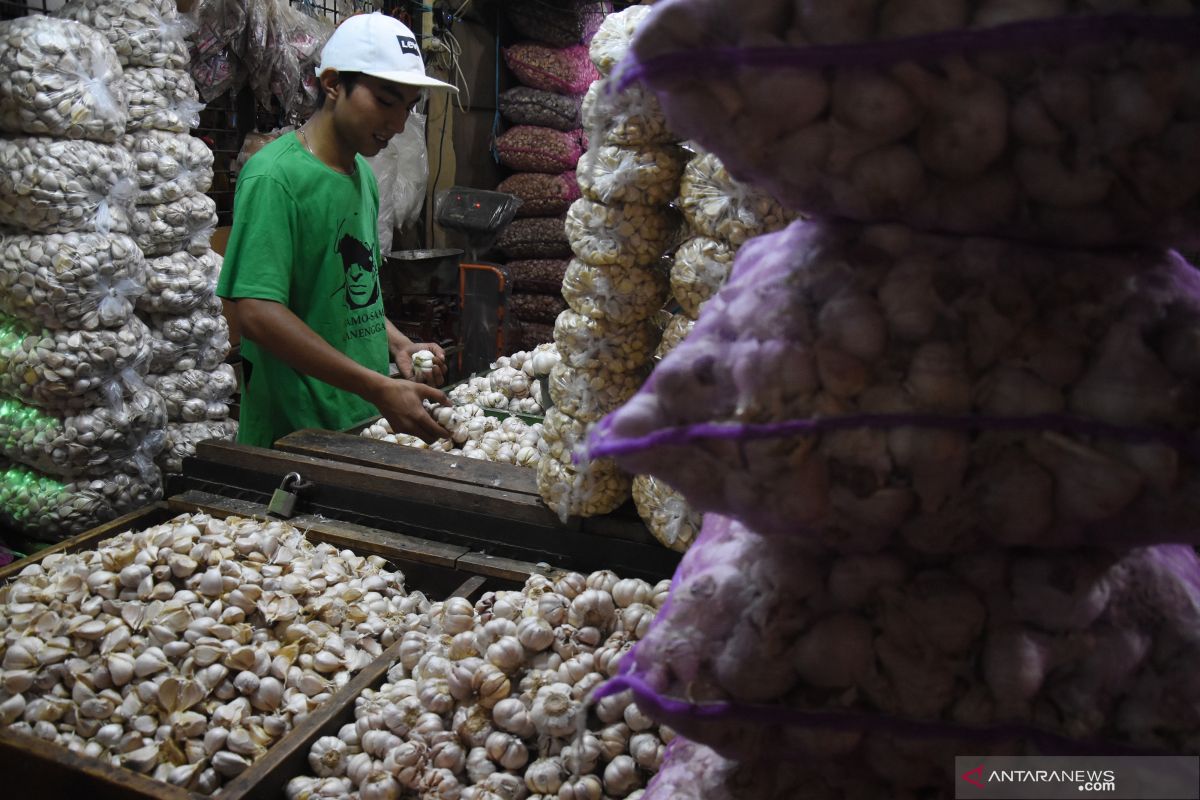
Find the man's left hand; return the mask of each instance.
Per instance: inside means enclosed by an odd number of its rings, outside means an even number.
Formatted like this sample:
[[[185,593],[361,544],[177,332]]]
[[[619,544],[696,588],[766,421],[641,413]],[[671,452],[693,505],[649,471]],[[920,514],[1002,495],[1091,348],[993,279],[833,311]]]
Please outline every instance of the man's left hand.
[[[444,350],[436,343],[410,343],[401,347],[393,348],[392,354],[400,373],[403,378],[434,386],[441,386],[444,382],[447,371]],[[427,373],[417,374],[413,368],[412,355],[421,350],[427,350],[434,354],[434,361],[432,370]]]

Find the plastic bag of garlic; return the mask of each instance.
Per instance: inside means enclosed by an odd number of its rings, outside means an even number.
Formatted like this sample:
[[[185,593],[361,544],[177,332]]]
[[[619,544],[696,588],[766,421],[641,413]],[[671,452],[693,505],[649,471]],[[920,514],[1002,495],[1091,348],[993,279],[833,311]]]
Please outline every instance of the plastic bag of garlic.
[[[119,143],[133,155],[137,187],[133,200],[138,205],[159,205],[176,201],[188,196],[207,192],[212,185],[214,156],[212,150],[200,139],[187,134],[156,130],[140,130],[121,137]]]
[[[562,295],[573,311],[594,319],[617,325],[637,323],[650,318],[661,308],[668,295],[668,281],[665,272],[657,266],[611,267],[595,266],[579,259],[571,259],[562,284]]]
[[[138,309],[149,314],[176,315],[186,315],[194,311],[213,297],[222,262],[222,257],[210,248],[198,257],[186,250],[143,260],[140,278],[146,289],[136,299]]]
[[[782,229],[799,216],[785,209],[776,201],[764,193],[732,178],[718,158],[710,153],[701,153],[693,157],[687,164],[680,182],[679,208],[691,229],[698,234],[738,247],[750,238]]]
[[[701,526],[702,514],[691,508],[681,494],[662,481],[647,475],[634,476],[632,483],[632,494],[639,515],[657,541],[670,549],[680,552],[686,552],[696,538]]]
[[[660,343],[654,355],[656,359],[661,360],[682,342],[683,342],[694,327],[695,322],[682,314],[671,315],[663,331]]]
[[[199,126],[199,113],[206,106],[200,99],[192,77],[185,69],[127,67],[124,74],[124,84],[129,104],[129,115],[128,128],[130,132],[151,130],[184,133]]]
[[[178,13],[176,0],[72,0],[56,12],[57,16],[82,23],[102,34],[113,48],[121,64],[145,67],[187,68],[190,58],[185,37],[195,26],[191,19]]]
[[[0,22],[0,129],[9,134],[29,134],[113,143],[125,131],[128,119],[128,103],[122,79],[123,72],[115,52],[103,36],[91,28],[73,21],[33,14]],[[10,163],[4,157],[0,163]]]
[[[222,314],[220,302],[215,296],[211,296],[187,315],[150,314],[149,336],[151,352],[149,371],[158,374],[196,369],[211,371],[217,369],[229,354],[230,348],[228,323]]]
[[[61,234],[0,234],[0,311],[21,320],[50,328],[87,330],[120,327],[133,315],[133,298],[142,294],[143,257],[140,250],[128,236],[118,234],[72,233]]]
[[[638,639],[664,599],[667,581],[655,585],[605,572],[530,577],[520,591],[488,592],[475,604],[464,598],[451,598],[428,609],[429,628],[402,635],[399,661],[389,670],[386,683],[359,696],[353,721],[314,742],[307,756],[312,774],[292,778],[286,789],[288,799],[323,796],[458,798],[462,800],[490,800],[497,797],[634,798],[658,768],[674,732],[654,724],[627,695],[611,698],[589,711],[587,697]]]
[[[718,240],[702,236],[696,236],[685,241],[675,252],[670,277],[671,293],[686,315],[693,320],[698,318],[701,304],[713,296],[727,280],[732,269],[735,249]]]
[[[152,503],[161,497],[161,486],[155,469],[152,475],[144,475],[141,471],[112,473],[97,478],[60,479],[47,476],[23,466],[9,464],[0,466],[0,520],[26,535],[50,541],[64,539],[128,512]]]
[[[594,145],[582,155],[576,168],[577,181],[585,197],[609,205],[627,204],[653,206],[665,205],[674,201],[679,193],[680,181],[687,159],[685,151],[675,145],[645,146],[636,149],[609,145]]]
[[[595,35],[589,43],[589,58],[602,75],[608,76],[627,53],[634,34],[651,10],[647,5],[633,5],[621,11],[606,15]]]
[[[591,146],[612,145],[626,147],[638,147],[669,144],[680,141],[680,137],[669,128],[660,103],[654,93],[637,84],[632,84],[617,91],[615,81],[609,79],[593,83],[585,95],[581,108],[581,118]]]
[[[580,449],[585,440],[588,424],[572,417],[556,406],[548,411],[545,420],[540,447],[542,455],[537,472],[538,490],[544,501],[564,522],[572,516],[597,516],[613,512],[630,497],[631,478],[619,470],[614,461],[606,459],[584,459]]]
[[[951,746],[982,748],[980,754],[1016,752],[1031,744],[1046,752],[1093,751],[1192,752],[1200,741],[1193,719],[1200,706],[1200,686],[1187,678],[1200,643],[1196,625],[1200,599],[1200,560],[1189,546],[1167,545],[1118,552],[1096,549],[1035,553],[996,549],[931,560],[898,550],[843,556],[810,554],[801,538],[763,537],[726,518],[708,514],[700,537],[681,561],[665,609],[621,666],[622,674],[596,692],[597,699],[631,690],[642,707],[689,738],[733,759],[780,753],[834,765],[856,764],[909,790],[939,787],[952,778],[941,759]],[[908,765],[893,762],[896,750],[911,754]]]
[[[140,386],[150,361],[150,336],[145,324],[133,315],[121,328],[90,331],[33,331],[8,319],[0,319],[0,393],[28,404],[60,413],[104,406],[118,409],[122,396]]]
[[[239,426],[236,420],[225,419],[216,421],[188,422],[181,423],[168,422],[166,426],[166,438],[164,446],[155,462],[164,473],[182,473],[182,460],[196,455],[196,446],[203,441],[214,440],[234,441]]]
[[[143,388],[134,391],[115,407],[104,406],[63,416],[56,415],[12,400],[0,400],[0,456],[49,475],[73,477],[82,475],[103,477],[107,473],[137,469],[137,459],[156,456],[165,442],[160,439],[147,444],[146,439],[158,431],[160,437],[167,420],[164,402],[157,392]]]
[[[228,418],[230,411],[228,402],[237,390],[237,380],[232,365],[223,363],[213,370],[191,369],[146,375],[146,384],[159,393],[165,404],[167,418],[173,422],[193,423],[209,421],[217,422]]]
[[[572,368],[591,369],[612,373],[644,372],[652,357],[661,337],[660,331],[649,321],[625,325],[613,325],[567,310],[557,317],[554,332],[555,345],[563,361]]]
[[[377,556],[363,557],[327,544],[311,544],[299,530],[284,522],[185,514],[141,531],[125,530],[93,550],[52,555],[0,588],[7,621],[0,649],[15,668],[1,695],[0,724],[19,734],[43,734],[51,741],[200,794],[211,794],[244,769],[398,638],[429,625],[430,603],[421,592],[407,592],[403,575]],[[78,680],[75,701],[98,714],[69,714],[56,670],[33,682],[33,668],[59,650],[66,651],[85,674],[110,675],[113,689],[80,694],[87,682]],[[70,625],[61,608],[78,603],[104,605],[86,626]],[[139,634],[138,617],[153,609],[158,633]],[[48,635],[43,628],[52,607],[63,619]],[[154,724],[126,728],[110,720],[142,718]],[[117,614],[112,602],[124,593],[134,594]],[[154,734],[163,724],[171,728],[171,739],[162,740]],[[236,616],[238,635],[213,638],[232,625]],[[199,613],[187,606],[194,599],[209,610]],[[103,647],[88,646],[103,634]],[[148,580],[144,596],[136,589]]]
[[[201,258],[210,252],[209,244],[218,221],[215,200],[204,194],[191,194],[172,202],[158,205],[136,206],[130,214],[128,223],[129,231],[147,258],[171,254],[183,250]]]
[[[700,510],[734,515],[764,533],[799,535],[834,548],[875,550],[893,540],[927,552],[953,552],[990,543],[1037,546],[1200,541],[1200,517],[1190,499],[1200,490],[1194,434],[1199,422],[1191,402],[1200,374],[1194,343],[1200,329],[1200,277],[1177,253],[1049,250],[1004,241],[919,235],[898,226],[857,227],[797,223],[782,232],[756,238],[739,251],[731,280],[707,305],[689,337],[662,361],[641,393],[599,425],[590,452],[615,457],[625,469],[666,479]]]
[[[1194,134],[1195,102],[1191,92],[1165,88],[1185,86],[1198,64],[1196,5],[1188,0],[1176,3],[942,3],[914,4],[875,0],[852,4],[812,4],[795,14],[785,0],[769,0],[747,15],[738,0],[659,2],[636,35],[629,70],[659,95],[673,127],[721,157],[733,171],[795,209],[828,218],[903,222],[926,230],[1018,238],[1080,246],[1150,243],[1190,248],[1200,241],[1200,158]],[[711,42],[720,41],[730,50],[715,58]]]
[[[30,137],[0,138],[0,224],[14,229],[40,233],[122,230],[122,215],[128,214],[133,201],[133,160],[128,152],[117,145],[34,136]]]
[[[612,372],[603,368],[573,367],[566,363],[560,363],[553,368],[549,378],[549,392],[554,406],[575,419],[585,422],[595,422],[616,409],[633,397],[648,373],[648,365],[626,372]]]
[[[654,265],[668,248],[678,226],[674,212],[663,207],[633,205],[607,206],[582,197],[573,203],[566,217],[565,231],[572,250],[578,258],[590,264],[601,266],[633,267]]]

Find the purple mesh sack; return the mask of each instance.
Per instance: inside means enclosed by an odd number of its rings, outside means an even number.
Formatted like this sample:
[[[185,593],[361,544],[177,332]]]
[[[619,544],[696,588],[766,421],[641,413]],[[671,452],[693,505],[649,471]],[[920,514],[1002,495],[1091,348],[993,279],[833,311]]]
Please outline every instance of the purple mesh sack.
[[[593,0],[569,0],[552,5],[543,0],[508,0],[504,4],[505,14],[515,30],[523,37],[561,47],[590,42],[606,16],[613,11],[612,2],[597,2]]]
[[[515,126],[499,136],[496,141],[496,150],[501,163],[514,171],[549,173],[559,173],[574,169],[586,147],[586,140],[582,130],[567,132],[537,126]]]
[[[524,86],[518,86],[501,93],[499,100],[499,109],[504,118],[514,125],[531,125],[554,128],[559,130],[568,131],[580,128],[582,96],[565,95]]]
[[[560,174],[552,174],[528,172],[515,174],[506,179],[497,187],[497,191],[515,195],[522,200],[517,217],[558,216],[566,214],[573,202],[581,196],[580,189],[574,172],[568,171]]]
[[[566,95],[583,95],[592,83],[600,78],[599,72],[591,62],[586,45],[577,45],[566,47],[552,47],[533,42],[521,42],[502,50],[505,62],[521,83],[534,88]]]
[[[807,553],[799,540],[764,537],[725,517],[706,515],[700,536],[678,567],[668,599],[646,634],[620,662],[621,673],[596,691],[595,699],[631,690],[639,708],[688,739],[706,744],[728,758],[755,758],[774,751],[816,761],[869,757],[881,738],[922,747],[940,739],[959,745],[959,754],[1031,747],[1042,753],[1193,752],[1200,741],[1200,683],[1191,667],[1200,644],[1200,560],[1188,546],[1149,547],[1119,555],[1093,548],[1060,553],[996,549],[936,560],[899,549],[853,556]],[[911,783],[885,770],[878,771],[905,786]]]
[[[737,0],[663,0],[636,32],[629,59],[613,73],[622,85],[641,79],[659,95],[672,128],[720,156],[736,179],[756,184],[794,209],[815,215],[874,222],[897,221],[927,230],[996,235],[1084,246],[1144,243],[1192,245],[1200,240],[1200,139],[1197,121],[1200,98],[1190,77],[1200,65],[1200,17],[1190,2],[1140,13],[1104,13],[1138,4],[1073,4],[1072,15],[1046,19],[1022,3],[940,3],[931,10],[897,2],[807,3],[800,7],[768,0],[749,14]]]
[[[878,549],[893,539],[925,552],[955,552],[988,544],[1052,546],[1200,541],[1196,392],[1200,387],[1200,275],[1177,254],[1152,251],[1093,252],[1043,249],[1003,241],[922,235],[898,226],[841,226],[798,222],[783,231],[751,240],[738,252],[730,282],[706,303],[691,334],[663,360],[639,394],[592,433],[591,454],[616,458],[626,471],[665,479],[699,509],[736,516],[762,532],[796,536],[845,551]]]

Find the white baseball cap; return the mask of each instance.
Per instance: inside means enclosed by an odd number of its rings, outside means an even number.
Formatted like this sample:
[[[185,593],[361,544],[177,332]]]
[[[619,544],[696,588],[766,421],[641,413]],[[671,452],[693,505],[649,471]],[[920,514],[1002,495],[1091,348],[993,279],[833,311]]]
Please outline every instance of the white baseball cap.
[[[425,67],[416,38],[411,30],[399,20],[378,12],[349,16],[335,30],[322,49],[320,65],[315,69],[318,77],[331,68],[340,72],[359,72],[403,85],[457,91],[457,87],[426,75]]]

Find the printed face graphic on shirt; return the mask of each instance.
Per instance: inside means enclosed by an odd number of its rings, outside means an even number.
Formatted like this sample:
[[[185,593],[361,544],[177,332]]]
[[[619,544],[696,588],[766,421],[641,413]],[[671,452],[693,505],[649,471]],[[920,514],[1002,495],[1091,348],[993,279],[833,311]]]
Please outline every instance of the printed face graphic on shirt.
[[[346,233],[338,242],[336,249],[342,259],[346,280],[344,285],[346,302],[350,309],[360,309],[375,304],[379,294],[379,285],[377,277],[377,270],[372,253],[368,246]]]

